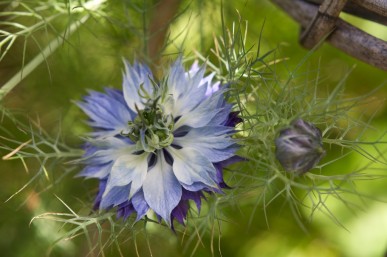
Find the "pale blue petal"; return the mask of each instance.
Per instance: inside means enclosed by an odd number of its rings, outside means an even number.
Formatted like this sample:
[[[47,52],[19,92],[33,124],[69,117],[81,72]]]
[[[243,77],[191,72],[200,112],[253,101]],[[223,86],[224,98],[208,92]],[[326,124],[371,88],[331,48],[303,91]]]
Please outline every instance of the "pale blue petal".
[[[185,83],[176,83],[179,88],[179,93],[178,97],[174,97],[175,103],[175,107],[173,113],[175,117],[180,116],[190,111],[206,98],[206,94],[207,88],[205,87],[200,87],[200,82],[201,84],[205,70],[204,66],[193,72],[190,71],[184,74],[186,79]],[[180,72],[185,72],[181,67]]]
[[[185,136],[181,137],[176,137],[174,140],[174,144],[179,146],[192,148],[199,152],[208,159],[211,163],[219,162],[227,159],[234,155],[235,149],[232,151],[228,148],[235,145],[235,141],[229,137],[229,134],[234,131],[234,128],[227,127],[223,126],[206,126],[204,127],[191,129]]]
[[[201,150],[201,153],[212,162],[214,163],[223,161],[228,159],[235,155],[235,153],[238,148],[235,144],[235,143],[230,146],[231,147],[220,149],[205,149]],[[200,148],[196,148],[194,149],[200,150]]]
[[[215,92],[219,90],[219,88],[220,82],[218,82],[212,83],[212,80],[216,74],[215,72],[212,73],[204,77],[200,80],[199,87],[205,86],[204,87],[206,88],[206,92],[205,95],[208,96],[212,95]],[[198,64],[198,61],[196,60],[192,65],[188,72],[187,73],[186,77],[191,76],[189,77],[193,77],[201,68]],[[205,70],[205,67],[202,67],[203,70]]]
[[[175,62],[171,68],[167,83],[167,95],[172,97],[165,99],[165,103],[168,113],[172,113],[175,117],[180,116],[196,107],[199,103],[205,99],[206,88],[200,87],[200,84],[203,78],[205,70],[204,68],[200,68],[192,70],[185,72],[180,59]]]
[[[188,132],[184,137],[177,139],[181,139],[188,140],[187,143],[191,143],[197,140],[204,141],[212,140],[211,141],[211,143],[216,143],[216,141],[220,141],[224,138],[229,137],[235,130],[234,128],[220,125],[216,125],[218,126],[204,126],[197,128],[191,128]]]
[[[136,145],[129,144],[122,140],[115,138],[107,138],[104,140],[89,140],[93,145],[102,148],[102,150],[95,151],[94,153],[86,158],[85,162],[92,165],[97,165],[104,164],[109,162],[114,161],[121,157],[122,155],[126,155],[131,153],[136,150]]]
[[[173,158],[173,171],[177,179],[182,183],[186,185],[191,185],[197,182],[200,182],[210,187],[217,187],[216,180],[216,170],[211,161],[199,152],[193,148],[185,147],[179,150],[172,147],[168,147],[167,149],[171,154]]]
[[[226,123],[229,117],[230,112],[231,112],[232,107],[231,105],[227,105],[223,107],[222,107],[220,112],[214,117],[211,120],[207,125],[211,125],[214,126]]]
[[[115,118],[119,122],[126,122],[133,119],[136,115],[127,105],[124,98],[122,91],[112,89],[108,88],[105,88],[105,92],[108,94],[105,94],[90,90],[89,93],[90,98],[94,98],[94,101],[101,106],[106,109],[107,113],[111,116]]]
[[[151,208],[166,221],[168,225],[170,225],[171,219],[171,213],[173,209],[177,206],[181,199],[182,192],[182,188],[175,176],[171,166],[165,161],[162,151],[159,151],[158,155],[159,157],[156,164],[153,168],[149,170],[143,186],[143,190],[146,201]]]
[[[202,86],[206,88],[206,92],[205,94],[206,96],[210,96],[214,93],[219,90],[220,82],[215,82],[213,85],[212,80],[213,79],[216,73],[214,72],[205,77],[200,81],[200,85],[198,86],[202,87]]]
[[[105,92],[111,97],[115,99],[115,100],[119,102],[123,105],[126,106],[129,111],[131,111],[127,105],[125,100],[123,94],[122,90],[120,90],[112,88],[105,88]]]
[[[199,149],[203,148],[223,149],[228,147],[231,145],[236,144],[234,140],[230,138],[229,134],[226,133],[230,133],[234,129],[228,127],[218,126],[210,127],[212,126],[206,126],[204,127],[191,129],[185,136],[181,137],[175,137],[173,143],[180,146],[185,147],[194,147]],[[212,134],[207,133],[207,132],[216,130],[214,129],[218,129],[226,134]]]
[[[186,77],[190,76],[191,77],[195,75],[200,69],[200,67],[197,60],[195,60],[193,64],[191,66],[189,70],[186,74]]]
[[[194,92],[202,89],[199,88],[201,87],[200,85],[203,81],[203,77],[205,72],[205,68],[204,66],[200,68],[195,74],[187,76],[189,77],[187,83],[188,92],[185,93],[191,92]]]
[[[86,162],[92,165],[99,165],[114,161],[115,160],[125,154],[125,151],[122,149],[110,149],[106,150],[100,150],[95,152]]]
[[[98,113],[98,108],[94,108],[94,111],[90,111],[89,107],[85,107],[85,103],[79,103],[78,106],[92,119],[86,122],[89,126],[100,129],[103,129],[107,131],[110,131],[115,133],[114,135],[120,134],[120,132],[125,130],[127,127],[127,121],[131,120],[126,118],[126,122],[119,122],[117,121],[113,118],[108,116],[104,117],[104,119],[99,117],[94,113]]]
[[[206,88],[204,87],[199,87],[198,85],[203,75],[204,70],[203,72],[202,70],[195,74],[195,77],[188,80],[187,86],[188,86],[185,92],[179,98],[175,99],[175,104],[174,115],[176,116],[180,116],[191,111],[191,110],[199,105],[205,98]]]
[[[137,216],[136,221],[140,220],[147,212],[149,209],[149,207],[144,197],[143,190],[140,190],[132,197],[131,201],[135,210],[136,210],[137,214]]]
[[[139,95],[144,94],[140,88],[143,88],[149,95],[153,95],[153,88],[151,80],[153,76],[151,71],[146,65],[140,64],[136,62],[132,65],[128,62],[124,60],[125,66],[125,72],[123,76],[123,91],[125,100],[127,104],[131,110],[136,111],[135,105],[140,109],[144,108],[143,102],[143,98]]]
[[[121,134],[126,131],[127,131],[127,125],[124,126],[120,128],[118,127],[114,130],[101,130],[89,132],[88,134],[90,137],[99,138],[105,138],[114,137]],[[92,122],[87,122],[90,126],[94,126]]]
[[[203,101],[195,108],[189,112],[180,117],[180,118],[175,125],[175,129],[185,125],[195,128],[198,127],[206,126],[217,114],[221,112],[223,108],[218,108],[219,103],[223,97],[222,92],[218,91],[211,96],[207,98]]]
[[[180,182],[184,189],[189,190],[187,191],[195,192],[205,189],[209,189],[208,185],[205,184],[201,182],[196,182],[190,185],[186,185],[186,184]]]
[[[133,147],[134,145],[133,143],[126,138],[116,137],[107,137],[105,138],[89,138],[87,139],[90,144],[94,147],[96,147],[102,149],[111,149],[111,148],[115,149],[119,149],[127,147]]]
[[[104,192],[100,205],[100,209],[107,209],[107,208],[116,206],[128,200],[129,193],[130,189],[130,186],[124,186],[120,187],[115,187],[110,190],[106,195]]]
[[[109,95],[89,90],[89,95],[84,98],[84,102],[77,102],[77,104],[90,118],[89,124],[94,127],[112,131],[118,131],[118,133],[122,130],[127,127],[127,121],[134,119],[133,114],[125,104]]]
[[[211,109],[211,107],[207,107],[204,105],[200,105],[199,107],[190,112],[185,114],[179,118],[179,119],[175,124],[175,129],[177,129],[182,126],[187,126],[195,128],[198,127],[205,126],[222,110],[220,109]]]
[[[216,82],[216,83],[209,85],[211,84],[208,84],[206,94],[206,96],[209,96],[213,94],[219,90],[220,88],[221,83],[220,82]]]
[[[95,178],[102,179],[106,178],[109,174],[112,167],[112,162],[110,163],[98,165],[88,165],[76,176],[78,177],[82,177]]]
[[[189,112],[200,104],[203,100],[205,96],[206,89],[204,88],[197,88],[197,90],[192,90],[183,95],[184,96],[176,100],[175,101],[173,113],[175,117],[181,116],[184,115]]]
[[[175,62],[171,67],[168,78],[167,83],[167,88],[168,92],[167,94],[172,96],[175,100],[180,98],[180,96],[186,92],[187,88],[187,82],[186,75],[185,71],[183,67],[181,58],[180,58],[175,61]]]

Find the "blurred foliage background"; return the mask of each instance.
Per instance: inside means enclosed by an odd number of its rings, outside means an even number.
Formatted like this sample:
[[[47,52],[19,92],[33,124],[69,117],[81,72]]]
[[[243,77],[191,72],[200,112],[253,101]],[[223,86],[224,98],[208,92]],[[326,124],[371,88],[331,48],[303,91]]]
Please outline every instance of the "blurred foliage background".
[[[294,76],[316,76],[317,69],[326,88],[332,88],[354,67],[346,81],[346,95],[355,96],[364,94],[387,82],[387,73],[358,61],[325,44],[315,52],[305,61],[308,51],[298,46],[299,26],[284,13],[269,1],[253,0],[226,1],[184,0],[134,0],[106,1],[94,12],[82,11],[81,4],[76,1],[0,1],[0,30],[18,30],[7,23],[13,21],[30,27],[42,21],[38,14],[44,17],[56,16],[51,19],[43,19],[45,25],[33,30],[28,30],[16,39],[0,63],[0,85],[4,85],[25,65],[36,56],[69,25],[87,15],[91,16],[51,54],[25,78],[1,102],[1,107],[11,111],[27,125],[22,129],[3,113],[0,140],[16,147],[21,144],[4,140],[11,135],[19,142],[29,141],[27,132],[29,125],[45,129],[54,139],[58,134],[61,141],[77,149],[82,143],[80,136],[89,129],[80,121],[85,118],[72,101],[80,100],[88,89],[100,90],[106,86],[121,87],[122,57],[132,59],[142,59],[152,64],[155,71],[162,73],[163,62],[173,59],[183,50],[187,56],[195,57],[195,51],[208,58],[214,46],[214,37],[221,38],[226,29],[232,29],[233,23],[247,25],[247,45],[256,48],[259,43],[262,54],[275,49],[270,58],[284,60],[274,66],[277,74],[289,74],[299,63],[306,61]],[[226,256],[250,257],[254,256],[277,257],[315,256],[382,257],[387,255],[387,207],[386,178],[371,181],[357,182],[359,191],[382,201],[372,201],[367,198],[356,207],[343,205],[340,201],[330,200],[327,204],[337,220],[333,221],[324,215],[315,214],[310,221],[306,212],[303,226],[299,225],[281,198],[275,200],[264,210],[261,206],[254,210],[250,205],[236,207],[232,206],[224,210],[226,218],[232,216],[232,221],[222,221],[222,231],[219,242],[215,242],[212,249],[210,242],[219,239],[204,235],[194,250],[185,248],[186,243],[169,230],[149,230],[147,235],[139,234],[135,243],[129,239],[121,244],[122,256],[189,256]],[[0,189],[0,251],[2,256],[44,256],[49,253],[53,256],[86,256],[90,252],[84,237],[80,236],[52,247],[54,242],[64,232],[56,223],[39,220],[29,224],[34,216],[47,212],[62,212],[68,210],[55,195],[77,212],[88,214],[97,188],[97,181],[73,178],[80,169],[67,163],[56,164],[49,159],[47,176],[39,176],[27,187],[9,201],[4,202],[33,178],[41,163],[33,160],[28,162],[28,170],[20,160],[1,160],[0,167],[2,177]],[[371,141],[387,129],[387,108],[384,100],[387,95],[387,89],[384,85],[372,98],[368,106],[357,110],[365,120],[372,118],[375,133],[366,134]],[[343,14],[342,18],[387,41],[387,28]],[[330,166],[338,171],[357,165],[364,161],[352,156]],[[36,15],[11,17],[7,14],[11,4],[14,11],[31,11],[27,8],[37,7]],[[120,256],[115,248],[105,252],[105,256]],[[10,152],[0,148],[0,156],[5,156]],[[1,47],[2,55],[6,50],[6,44]]]

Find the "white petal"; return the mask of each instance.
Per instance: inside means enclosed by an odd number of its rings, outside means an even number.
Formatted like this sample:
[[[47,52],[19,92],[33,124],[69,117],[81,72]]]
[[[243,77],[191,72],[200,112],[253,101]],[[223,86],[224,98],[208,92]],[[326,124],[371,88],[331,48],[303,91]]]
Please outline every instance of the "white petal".
[[[206,126],[199,128],[194,128],[189,131],[188,134],[183,137],[176,137],[173,143],[180,146],[193,148],[199,152],[208,159],[211,163],[222,161],[231,157],[235,151],[230,151],[229,147],[235,144],[234,140],[229,137],[229,133],[235,129],[230,127],[220,126]]]
[[[175,123],[175,130],[184,125],[189,126],[194,128],[199,127],[206,126],[217,114],[221,112],[223,108],[219,108],[219,103],[223,98],[223,92],[219,91],[203,101],[195,108],[189,112],[181,116],[179,120]]]
[[[124,145],[120,148],[116,146],[115,146],[111,148],[99,150],[97,151],[89,157],[87,161],[91,164],[93,165],[97,165],[107,163],[111,161],[114,161],[121,157],[121,156],[130,154],[137,149],[135,145],[125,144],[127,145]]]
[[[105,195],[114,187],[127,185],[132,183],[129,198],[133,196],[141,187],[146,175],[148,166],[147,159],[149,153],[145,153],[138,155],[134,155],[128,153],[120,157],[115,161],[110,174],[109,178],[107,182],[106,189],[104,195]]]
[[[216,182],[216,170],[212,163],[208,159],[195,149],[187,147],[178,150],[168,146],[168,150],[171,154],[174,160],[173,163],[173,171],[177,179],[182,183],[186,185],[191,185],[197,182],[200,182],[210,187],[216,188],[218,186]]]

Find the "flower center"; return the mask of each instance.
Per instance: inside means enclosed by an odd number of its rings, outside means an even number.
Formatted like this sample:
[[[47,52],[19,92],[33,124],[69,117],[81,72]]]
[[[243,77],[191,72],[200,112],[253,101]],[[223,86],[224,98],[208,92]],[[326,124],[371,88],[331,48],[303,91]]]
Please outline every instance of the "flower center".
[[[145,105],[144,109],[140,110],[136,107],[138,115],[133,121],[129,121],[128,124],[129,129],[128,133],[122,134],[128,137],[134,142],[136,143],[139,150],[143,150],[147,152],[154,152],[155,150],[164,148],[168,146],[173,142],[174,138],[172,131],[174,127],[174,120],[172,114],[164,114],[162,107],[158,102],[159,98],[153,100],[149,100]]]

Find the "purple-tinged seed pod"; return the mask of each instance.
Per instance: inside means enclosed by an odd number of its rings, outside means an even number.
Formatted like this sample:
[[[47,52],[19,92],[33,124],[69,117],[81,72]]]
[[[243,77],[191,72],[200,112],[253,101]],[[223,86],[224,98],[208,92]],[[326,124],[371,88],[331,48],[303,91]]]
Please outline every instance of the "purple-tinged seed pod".
[[[310,170],[316,166],[325,155],[325,151],[323,148],[321,131],[314,125],[301,119],[297,119],[292,122],[288,128],[281,130],[278,137],[275,142],[276,146],[276,157],[286,171],[302,174]]]

